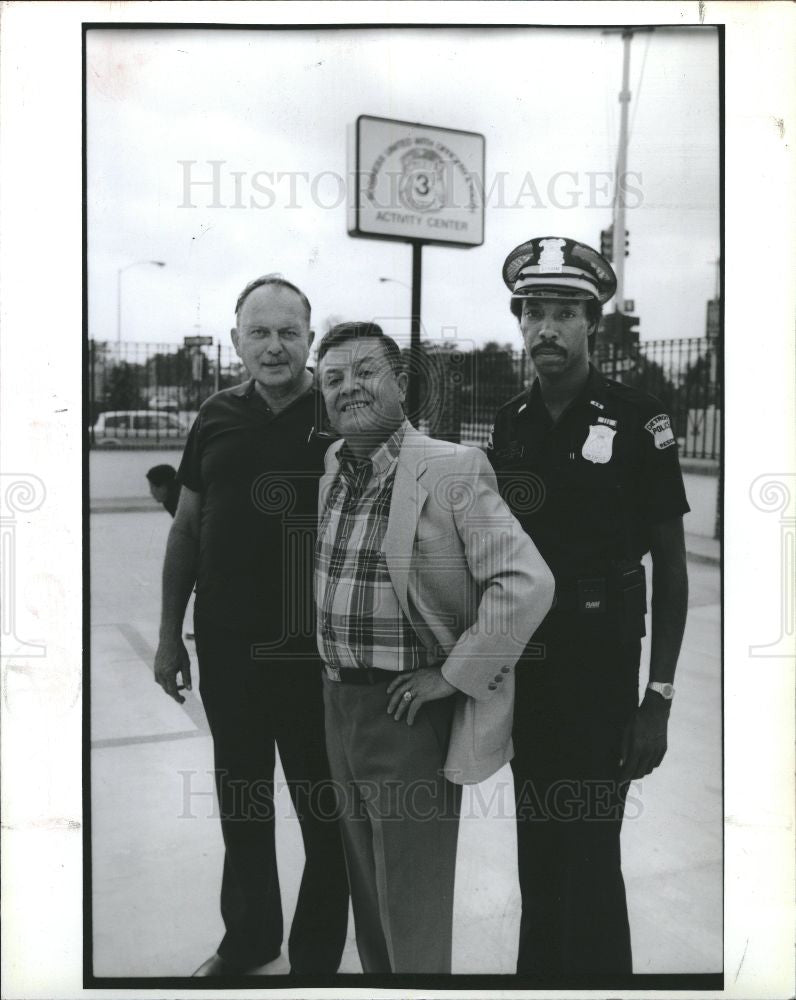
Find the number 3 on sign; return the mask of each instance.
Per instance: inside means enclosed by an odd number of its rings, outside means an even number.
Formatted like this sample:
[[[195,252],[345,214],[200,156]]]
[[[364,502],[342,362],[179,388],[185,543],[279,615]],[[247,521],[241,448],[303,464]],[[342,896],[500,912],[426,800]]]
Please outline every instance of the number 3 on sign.
[[[429,175],[426,173],[420,173],[415,175],[414,184],[416,194],[423,196],[428,195],[431,185]]]

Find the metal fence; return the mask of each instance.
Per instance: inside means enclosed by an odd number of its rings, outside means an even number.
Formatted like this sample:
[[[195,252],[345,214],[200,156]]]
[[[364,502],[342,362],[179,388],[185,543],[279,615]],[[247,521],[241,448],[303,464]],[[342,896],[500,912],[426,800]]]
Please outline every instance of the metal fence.
[[[628,354],[622,355],[611,345],[603,345],[596,353],[595,362],[604,374],[656,396],[663,404],[662,409],[670,415],[682,457],[718,460],[721,453],[721,423],[723,360],[719,342],[712,338],[685,338],[642,342],[634,346]]]
[[[243,381],[247,375],[230,345],[191,349],[174,345],[135,343],[112,344],[90,341],[88,378],[91,444],[98,447],[180,447],[200,404],[214,392]],[[721,351],[714,338],[644,341],[624,352],[611,345],[599,345],[591,359],[604,374],[655,395],[670,415],[682,457],[716,459],[720,458],[722,381]],[[485,446],[497,407],[530,385],[535,373],[524,353],[493,343],[469,352],[424,341],[417,371],[411,374],[420,380],[421,409],[413,418],[420,427],[449,440]]]
[[[183,347],[178,345],[131,342],[117,344],[90,340],[88,356],[89,434],[91,445],[99,447],[140,447],[181,446],[201,403],[216,391],[242,382],[247,375],[232,346],[219,344],[214,347]]]
[[[640,342],[625,352],[610,344],[597,345],[591,361],[607,376],[656,396],[661,404],[661,410],[669,414],[682,457],[719,460],[721,447],[721,352],[716,340],[703,338]],[[421,411],[417,422],[437,437],[485,447],[497,408],[530,385],[535,375],[533,366],[524,353],[494,344],[469,352],[437,348],[432,344],[425,344],[419,372],[421,383]]]

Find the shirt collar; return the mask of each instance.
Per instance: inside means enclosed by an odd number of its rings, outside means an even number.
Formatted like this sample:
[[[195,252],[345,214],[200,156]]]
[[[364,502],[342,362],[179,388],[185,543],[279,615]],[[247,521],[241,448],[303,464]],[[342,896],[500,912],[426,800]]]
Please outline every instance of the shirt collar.
[[[263,397],[256,391],[256,383],[254,378],[250,378],[245,382],[233,387],[229,390],[231,394],[239,398],[246,399],[250,399],[255,395],[270,412],[271,409]],[[314,383],[309,386],[307,390],[289,404],[288,409],[295,404],[303,400],[308,396],[315,393],[317,391]]]
[[[352,471],[358,470],[366,462],[370,467],[372,476],[378,479],[383,479],[391,472],[399,456],[405,433],[408,426],[408,421],[405,417],[400,426],[366,459],[358,459],[353,455],[346,441],[341,447],[336,454],[340,466]]]
[[[230,394],[240,398],[249,398],[254,390],[254,379],[252,378],[239,385],[230,388]]]
[[[567,408],[568,412],[593,398],[599,398],[605,383],[602,375],[590,361],[588,376],[582,388]],[[528,409],[542,407],[547,412],[542,398],[538,375],[534,380],[527,395]]]

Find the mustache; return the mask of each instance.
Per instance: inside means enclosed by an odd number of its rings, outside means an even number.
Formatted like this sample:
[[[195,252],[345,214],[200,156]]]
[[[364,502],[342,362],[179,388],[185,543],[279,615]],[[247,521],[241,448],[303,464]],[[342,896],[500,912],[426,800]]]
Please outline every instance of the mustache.
[[[561,347],[554,344],[540,344],[535,346],[531,352],[532,357],[541,352],[555,353],[558,354],[563,355],[567,352]]]

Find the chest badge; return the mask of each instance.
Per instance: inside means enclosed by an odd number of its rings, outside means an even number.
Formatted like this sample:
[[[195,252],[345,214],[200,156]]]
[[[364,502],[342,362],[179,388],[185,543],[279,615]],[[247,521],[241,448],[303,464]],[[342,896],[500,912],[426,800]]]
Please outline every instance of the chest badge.
[[[612,428],[603,424],[591,425],[588,436],[582,448],[582,454],[583,458],[594,463],[605,464],[610,460],[612,455],[613,441],[616,431]]]

